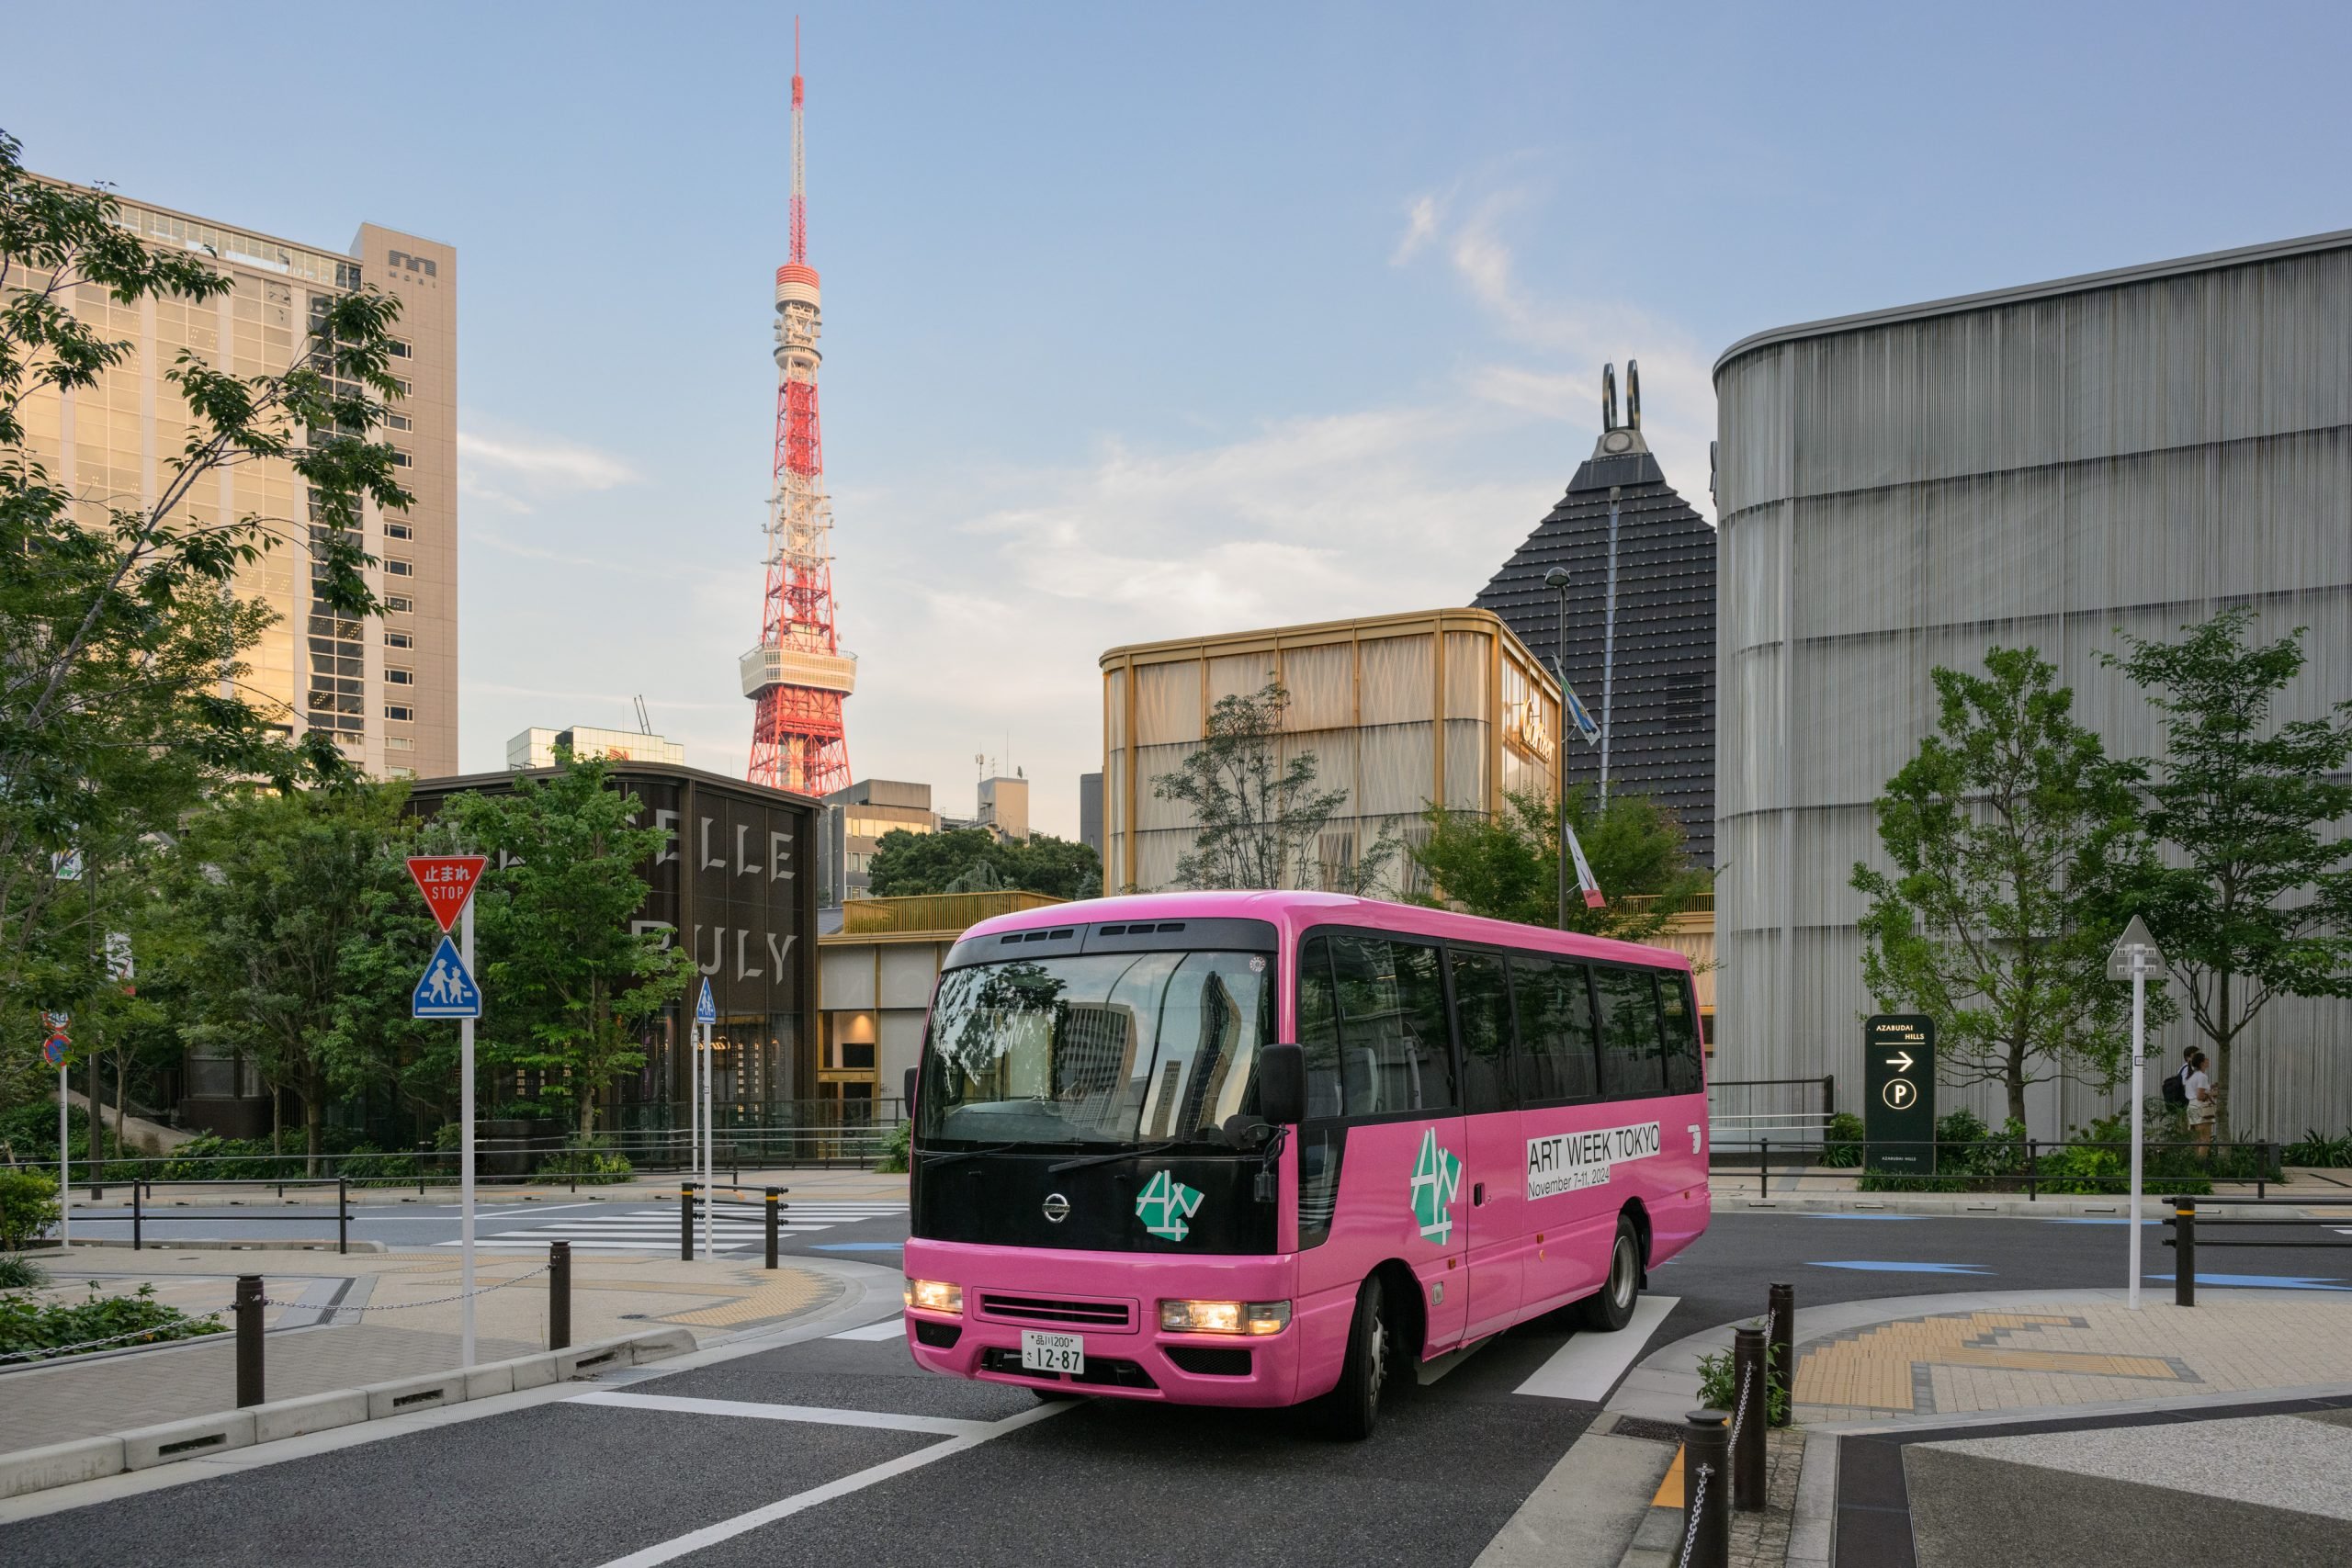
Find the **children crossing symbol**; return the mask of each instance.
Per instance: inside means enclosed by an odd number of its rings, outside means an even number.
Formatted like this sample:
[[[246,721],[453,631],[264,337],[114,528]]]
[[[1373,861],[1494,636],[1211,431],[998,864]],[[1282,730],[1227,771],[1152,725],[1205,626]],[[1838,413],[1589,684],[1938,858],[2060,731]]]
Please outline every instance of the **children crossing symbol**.
[[[419,1019],[479,1019],[481,1013],[481,994],[450,939],[444,935],[433,959],[413,993],[413,1017]]]

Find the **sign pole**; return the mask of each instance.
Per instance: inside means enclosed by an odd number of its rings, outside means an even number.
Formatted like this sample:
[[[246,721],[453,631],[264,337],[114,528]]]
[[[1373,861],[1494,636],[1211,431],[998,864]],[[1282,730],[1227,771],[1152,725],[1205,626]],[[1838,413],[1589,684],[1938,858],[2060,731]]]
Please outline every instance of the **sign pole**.
[[[2132,1131],[2128,1309],[2138,1312],[2141,1306],[2143,1181],[2143,1064],[2144,1053],[2144,1005],[2146,976],[2146,948],[2135,946],[2131,950],[2132,995],[2131,1116]]]
[[[61,1055],[58,1082],[60,1151],[60,1246],[71,1247],[70,1213],[72,1202],[70,1168],[69,1067]]]
[[[713,1184],[715,1180],[715,1111],[713,1087],[715,1075],[711,1039],[711,1025],[707,1022],[701,1024],[702,1051],[704,1163],[702,1193],[702,1252],[707,1258],[712,1257],[712,1213],[714,1205]]]
[[[476,1191],[475,1020],[469,1016],[460,1020],[461,1128],[461,1270],[462,1366],[470,1370],[476,1362]],[[474,964],[474,930],[473,908],[469,896],[460,914],[460,956],[469,975]]]
[[[689,1146],[685,1164],[688,1181],[699,1179],[701,1171],[702,1122],[700,1027],[698,1022],[690,1031],[688,1042],[689,1060]]]

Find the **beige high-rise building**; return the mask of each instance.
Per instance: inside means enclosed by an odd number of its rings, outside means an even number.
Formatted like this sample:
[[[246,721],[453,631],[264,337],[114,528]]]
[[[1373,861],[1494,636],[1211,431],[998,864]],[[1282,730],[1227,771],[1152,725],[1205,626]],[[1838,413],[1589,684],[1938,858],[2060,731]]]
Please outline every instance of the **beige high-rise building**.
[[[370,284],[401,301],[392,371],[401,381],[385,428],[413,504],[397,514],[364,507],[364,548],[379,561],[367,575],[386,610],[381,619],[357,623],[318,612],[311,598],[310,495],[287,462],[238,464],[203,480],[184,504],[197,522],[255,514],[271,521],[278,546],[240,574],[238,592],[268,603],[279,617],[248,655],[247,692],[289,733],[332,730],[350,758],[376,776],[445,776],[457,773],[456,264],[452,247],[364,223],[347,254],[300,244],[123,198],[119,220],[154,246],[210,252],[234,288],[203,303],[168,297],[118,305],[94,285],[75,289],[73,309],[108,338],[132,344],[132,355],[87,390],[30,399],[26,423],[34,452],[93,513],[109,502],[153,504],[188,432],[187,412],[167,375],[183,349],[239,376],[279,374],[303,354],[311,320],[335,296]]]

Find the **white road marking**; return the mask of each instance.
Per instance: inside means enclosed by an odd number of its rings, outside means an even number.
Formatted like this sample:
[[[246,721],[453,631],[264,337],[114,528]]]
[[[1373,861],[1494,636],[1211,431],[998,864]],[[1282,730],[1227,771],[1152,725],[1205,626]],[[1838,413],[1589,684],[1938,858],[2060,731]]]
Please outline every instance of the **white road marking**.
[[[553,1239],[568,1240],[575,1251],[606,1250],[670,1252],[675,1246],[680,1219],[677,1207],[665,1205],[658,1208],[639,1206],[624,1213],[605,1212],[526,1224],[506,1224],[477,1245],[504,1250],[543,1251]],[[804,1237],[835,1226],[903,1215],[909,1211],[904,1203],[813,1201],[805,1205],[786,1207],[777,1227],[780,1238]],[[764,1204],[719,1201],[711,1205],[712,1250],[734,1255],[757,1251],[765,1234]],[[504,1221],[551,1214],[553,1210],[536,1210],[500,1216]],[[453,1239],[434,1245],[441,1249],[455,1249],[460,1243]],[[701,1214],[696,1213],[696,1235],[700,1235]]]
[[[616,1391],[578,1395],[568,1403],[745,1418],[913,1431],[950,1437],[977,1437],[993,1432],[996,1424],[983,1421],[854,1410],[654,1394],[638,1394]]]
[[[1578,1332],[1514,1392],[1533,1396],[1600,1402],[1607,1398],[1611,1389],[1641,1355],[1650,1338],[1680,1298],[1646,1296],[1638,1301],[1627,1326],[1614,1333]]]
[[[689,1533],[605,1562],[600,1568],[654,1568],[795,1514],[854,1493],[1075,1408],[1077,1401],[1045,1404],[988,1426],[984,1433],[951,1438]]]
[[[900,1314],[853,1329],[833,1334],[826,1337],[831,1339],[863,1341],[879,1341],[901,1339],[905,1336],[904,1317]]]

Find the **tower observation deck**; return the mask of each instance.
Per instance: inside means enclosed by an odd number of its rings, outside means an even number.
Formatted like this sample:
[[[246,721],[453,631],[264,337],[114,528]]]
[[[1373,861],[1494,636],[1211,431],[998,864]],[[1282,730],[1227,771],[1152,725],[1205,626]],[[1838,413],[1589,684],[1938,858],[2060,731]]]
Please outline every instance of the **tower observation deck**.
[[[792,182],[789,260],[775,276],[775,357],[779,375],[761,638],[739,661],[742,691],[756,705],[748,777],[753,783],[817,796],[851,783],[843,719],[843,700],[854,691],[857,663],[839,648],[831,577],[831,511],[823,481],[818,388],[820,299],[819,273],[807,263],[802,77],[798,70],[796,25],[796,69],[792,83]]]

